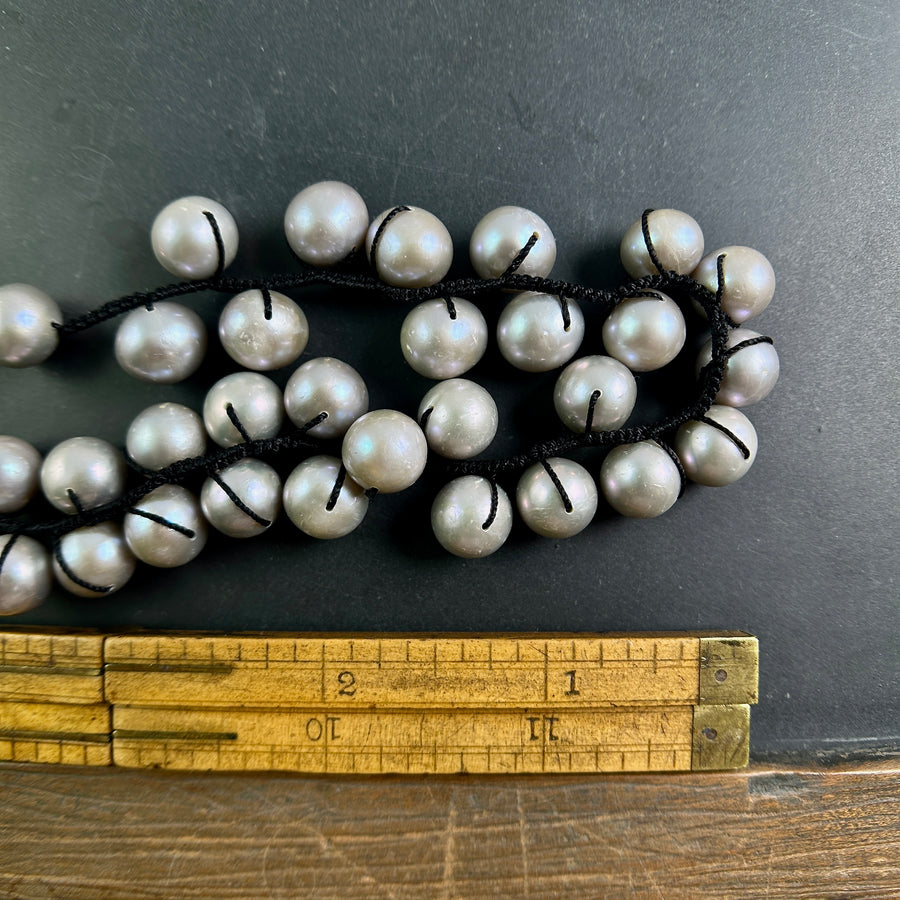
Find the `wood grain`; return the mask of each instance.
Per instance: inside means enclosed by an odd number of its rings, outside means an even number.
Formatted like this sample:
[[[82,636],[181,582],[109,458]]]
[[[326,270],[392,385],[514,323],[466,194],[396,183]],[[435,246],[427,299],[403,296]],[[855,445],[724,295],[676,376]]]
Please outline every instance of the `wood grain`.
[[[714,898],[865,898],[900,898],[900,768],[895,759],[877,767],[832,769],[757,766],[734,773],[589,777],[316,778],[284,775],[212,775],[0,764],[0,895],[25,898],[290,898],[556,897]]]

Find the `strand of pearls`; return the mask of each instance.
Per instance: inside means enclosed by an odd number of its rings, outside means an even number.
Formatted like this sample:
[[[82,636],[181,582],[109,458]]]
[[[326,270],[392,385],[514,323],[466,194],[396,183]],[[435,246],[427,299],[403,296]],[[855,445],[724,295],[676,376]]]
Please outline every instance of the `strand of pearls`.
[[[55,580],[77,596],[99,596],[122,588],[140,562],[159,567],[183,566],[202,551],[210,526],[233,538],[252,537],[270,528],[282,509],[301,531],[320,540],[346,536],[362,522],[372,495],[403,490],[419,480],[431,453],[452,461],[459,474],[436,495],[430,519],[436,539],[452,554],[473,559],[492,554],[506,541],[513,523],[512,501],[497,481],[502,472],[518,471],[515,504],[523,521],[536,533],[554,538],[571,537],[589,526],[601,497],[622,516],[658,517],[675,503],[687,479],[706,485],[732,484],[746,473],[757,455],[757,433],[740,409],[765,398],[777,382],[780,361],[770,339],[740,325],[764,310],[774,294],[774,272],[765,257],[748,247],[728,246],[704,256],[703,234],[691,216],[671,209],[647,211],[626,231],[620,250],[624,268],[636,281],[610,293],[548,280],[558,251],[551,230],[536,213],[512,205],[492,210],[475,226],[468,250],[477,278],[442,284],[452,262],[452,239],[437,217],[415,206],[392,207],[371,220],[360,194],[341,182],[320,182],[298,193],[284,214],[287,241],[307,271],[251,285],[222,275],[237,254],[239,230],[222,204],[203,197],[183,197],[162,209],[150,229],[152,250],[165,269],[187,281],[149,294],[123,298],[68,324],[54,300],[35,287],[16,283],[0,287],[0,364],[15,368],[38,364],[55,351],[59,338],[124,312],[115,340],[115,356],[126,373],[146,381],[168,385],[190,376],[201,364],[208,339],[200,316],[171,298],[207,289],[235,293],[221,312],[218,331],[223,348],[243,369],[211,386],[200,414],[176,403],[161,403],[143,410],[127,429],[124,454],[105,441],[85,436],[62,441],[44,457],[20,438],[0,435],[0,514],[18,513],[38,490],[69,520],[35,526],[10,517],[0,525],[0,614],[19,614],[43,601]],[[339,358],[311,358],[294,370],[283,391],[264,373],[296,363],[307,345],[310,325],[299,305],[282,291],[318,281],[374,289],[403,301],[418,300],[401,325],[400,350],[413,370],[438,382],[422,399],[415,418],[396,410],[369,410],[369,392],[361,375]],[[488,328],[474,297],[514,290],[500,315],[495,338],[502,357],[523,372],[560,370],[553,395],[555,410],[572,437],[550,441],[510,460],[472,460],[490,447],[498,429],[498,407],[483,386],[461,377],[479,363],[488,347]],[[688,332],[679,298],[708,318],[712,335],[696,361],[701,395],[693,407],[654,425],[626,428],[638,395],[634,374],[661,369],[681,353]],[[608,311],[601,329],[605,355],[577,357],[586,323],[579,301],[599,301]],[[311,453],[283,483],[274,468],[256,456],[284,448]],[[558,454],[584,445],[609,448],[595,481],[586,467]],[[362,250],[379,279],[348,272],[341,264]],[[207,473],[198,497],[178,483],[195,470]],[[144,483],[126,493],[127,464],[143,475]],[[34,536],[54,538],[52,555]],[[285,419],[299,430],[281,439]],[[209,440],[223,448],[206,457]],[[339,453],[320,452],[340,440]]]

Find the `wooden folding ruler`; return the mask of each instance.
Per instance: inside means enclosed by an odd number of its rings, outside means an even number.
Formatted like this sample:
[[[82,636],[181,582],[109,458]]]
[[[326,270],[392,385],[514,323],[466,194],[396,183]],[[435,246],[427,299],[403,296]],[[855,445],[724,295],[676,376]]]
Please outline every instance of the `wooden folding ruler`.
[[[489,773],[682,771],[739,768],[748,762],[750,705],[757,701],[758,655],[757,639],[743,633],[406,635],[352,634],[92,634],[22,628],[0,631],[0,760],[203,770],[275,770],[317,773]]]

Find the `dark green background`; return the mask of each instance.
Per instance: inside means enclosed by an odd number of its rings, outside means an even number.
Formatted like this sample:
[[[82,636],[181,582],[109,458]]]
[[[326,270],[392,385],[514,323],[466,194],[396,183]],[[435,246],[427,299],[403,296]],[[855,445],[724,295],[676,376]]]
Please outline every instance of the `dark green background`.
[[[762,639],[761,703],[754,713],[754,752],[886,744],[898,738],[898,462],[897,19],[895,4],[689,3],[445,3],[158,2],[146,4],[9,0],[0,8],[0,283],[23,280],[44,288],[72,315],[115,296],[170,281],[149,252],[148,227],[160,206],[187,192],[213,196],[233,211],[242,233],[235,275],[292,269],[280,222],[294,192],[320,178],[344,179],[363,193],[372,214],[399,202],[423,206],[443,218],[458,245],[454,274],[467,274],[466,243],[474,223],[492,207],[510,202],[535,209],[550,223],[559,243],[558,276],[605,287],[623,280],[616,253],[621,233],[648,205],[681,207],[701,221],[710,248],[745,242],[769,256],[779,279],[774,303],[752,326],[773,336],[782,358],[782,379],[772,397],[748,412],[761,435],[758,462],[739,484],[719,489],[693,487],[665,517],[644,523],[602,515],[583,535],[564,543],[540,539],[517,526],[507,547],[486,561],[460,561],[441,552],[426,522],[440,476],[375,502],[362,529],[340,542],[316,544],[282,521],[268,535],[246,542],[215,539],[196,563],[177,571],[142,570],[122,592],[93,602],[55,593],[44,606],[11,622],[146,628],[476,630],[745,629]],[[0,432],[26,437],[44,451],[68,436],[91,433],[121,444],[129,421],[148,404],[174,399],[198,408],[206,388],[230,367],[217,350],[197,376],[180,386],[156,387],[131,380],[114,363],[111,325],[85,335],[50,363],[31,371],[0,370]],[[373,404],[413,412],[428,385],[402,363],[397,336],[404,312],[370,298],[315,291],[298,297],[312,324],[309,356],[336,355],[354,364],[368,381]],[[554,376],[527,376],[502,365],[495,348],[471,375],[495,392],[502,409],[497,452],[509,452],[557,429],[549,402]],[[584,353],[600,350],[599,320],[589,312]],[[223,299],[194,301],[212,327]]]

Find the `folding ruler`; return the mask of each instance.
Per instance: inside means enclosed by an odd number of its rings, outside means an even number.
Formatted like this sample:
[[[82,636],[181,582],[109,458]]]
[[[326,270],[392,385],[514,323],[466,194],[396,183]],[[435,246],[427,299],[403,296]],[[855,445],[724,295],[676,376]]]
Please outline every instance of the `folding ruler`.
[[[104,634],[25,628],[0,631],[0,760],[201,770],[273,770],[336,774],[681,771],[739,768],[748,762],[750,705],[758,700],[758,646],[755,637],[740,633],[538,634]]]

